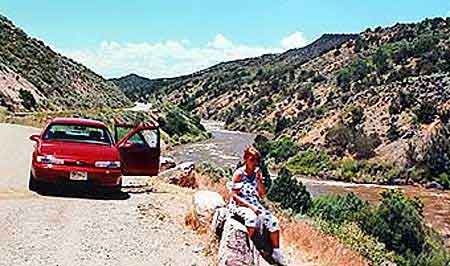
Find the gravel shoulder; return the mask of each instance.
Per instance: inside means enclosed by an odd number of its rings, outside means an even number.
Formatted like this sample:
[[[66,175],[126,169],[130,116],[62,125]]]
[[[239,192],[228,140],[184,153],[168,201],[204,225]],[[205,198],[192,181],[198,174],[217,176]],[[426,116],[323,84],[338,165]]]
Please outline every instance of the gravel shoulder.
[[[150,186],[154,191],[130,189],[127,198],[113,200],[78,197],[44,196],[27,191],[27,184],[32,146],[32,142],[28,140],[28,136],[39,131],[38,129],[0,123],[0,246],[1,254],[0,265],[146,265],[212,265],[201,251],[202,243],[196,234],[184,226],[184,217],[191,206],[191,192],[165,183],[155,178],[150,180]]]

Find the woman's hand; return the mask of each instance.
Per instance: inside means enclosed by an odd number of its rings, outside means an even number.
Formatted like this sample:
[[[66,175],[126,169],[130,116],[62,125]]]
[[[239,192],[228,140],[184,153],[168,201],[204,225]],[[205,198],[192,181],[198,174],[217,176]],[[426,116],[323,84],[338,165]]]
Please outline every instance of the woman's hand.
[[[256,177],[258,181],[263,182],[263,178],[264,180],[262,173],[262,172],[259,167],[256,172]]]
[[[258,195],[261,199],[262,198],[266,196],[266,189],[264,183],[264,178],[262,174],[262,171],[258,168],[255,174],[256,174],[257,183],[257,187]]]

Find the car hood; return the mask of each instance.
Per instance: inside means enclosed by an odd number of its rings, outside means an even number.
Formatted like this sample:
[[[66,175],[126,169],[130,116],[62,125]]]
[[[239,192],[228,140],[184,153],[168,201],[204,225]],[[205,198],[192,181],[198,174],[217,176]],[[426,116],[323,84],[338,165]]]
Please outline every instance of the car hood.
[[[92,163],[96,161],[111,160],[119,160],[119,155],[118,151],[116,147],[112,145],[107,145],[84,143],[73,142],[57,141],[51,141],[47,142],[43,142],[39,147],[38,153],[45,155],[52,155],[58,158],[65,159],[79,160],[87,162]]]

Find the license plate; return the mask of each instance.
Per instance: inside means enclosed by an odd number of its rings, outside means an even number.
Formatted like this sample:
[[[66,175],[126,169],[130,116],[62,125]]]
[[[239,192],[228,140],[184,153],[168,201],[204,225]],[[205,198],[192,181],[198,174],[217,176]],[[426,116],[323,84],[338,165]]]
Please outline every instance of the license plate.
[[[76,180],[78,181],[83,180],[87,180],[87,172],[72,171],[74,172],[70,172],[70,180]]]

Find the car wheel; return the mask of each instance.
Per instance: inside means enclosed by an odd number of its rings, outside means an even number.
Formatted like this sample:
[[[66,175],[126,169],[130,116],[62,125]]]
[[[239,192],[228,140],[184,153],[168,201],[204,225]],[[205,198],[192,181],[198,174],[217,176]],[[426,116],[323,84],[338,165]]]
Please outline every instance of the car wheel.
[[[39,190],[39,183],[34,177],[31,171],[29,177],[29,182],[28,187],[30,191],[35,191]]]

